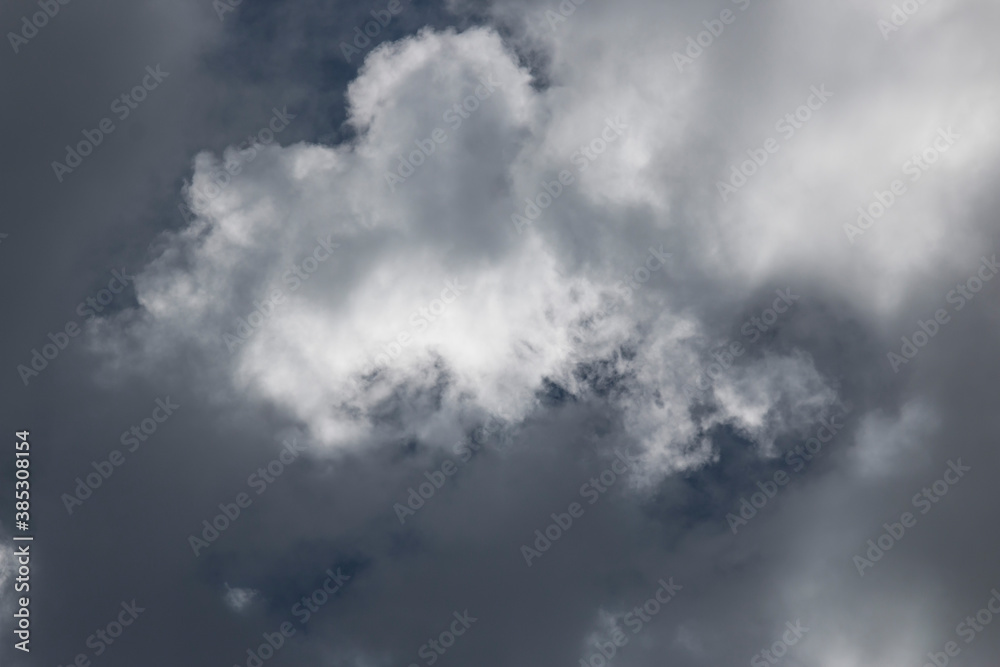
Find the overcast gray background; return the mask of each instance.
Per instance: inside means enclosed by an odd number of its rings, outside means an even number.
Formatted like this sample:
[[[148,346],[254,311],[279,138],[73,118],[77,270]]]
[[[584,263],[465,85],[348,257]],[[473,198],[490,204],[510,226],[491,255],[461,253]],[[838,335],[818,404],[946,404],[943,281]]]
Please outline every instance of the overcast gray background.
[[[349,124],[348,89],[363,61],[345,62],[338,44],[386,3],[245,1],[220,21],[209,1],[69,3],[17,53],[0,44],[2,192],[0,271],[4,297],[2,420],[6,431],[31,430],[33,551],[31,656],[12,649],[10,559],[3,560],[3,664],[64,665],[88,650],[84,641],[134,598],[146,611],[94,665],[234,665],[287,619],[299,632],[267,665],[426,665],[416,651],[465,609],[479,619],[438,664],[576,666],[614,622],[671,577],[684,588],[613,660],[621,666],[746,664],[798,618],[810,629],[783,665],[920,665],[952,639],[963,649],[955,664],[986,667],[1000,656],[996,622],[967,645],[954,632],[997,589],[997,355],[1000,283],[989,283],[897,374],[885,355],[945,303],[945,294],[997,251],[998,9],[987,0],[926,5],[886,42],[876,24],[892,3],[778,3],[586,2],[553,32],[544,19],[557,2],[409,2],[375,42],[408,39],[414,50],[383,53],[368,75],[375,121]],[[475,364],[499,351],[474,337],[438,338],[438,365],[415,360],[374,389],[339,386],[326,358],[303,362],[281,345],[281,330],[258,333],[263,357],[240,366],[218,340],[260,294],[261,277],[310,252],[327,213],[325,193],[338,203],[354,192],[385,224],[359,233],[338,222],[339,256],[323,264],[288,316],[346,312],[352,294],[372,295],[369,277],[407,257],[415,271],[457,273],[481,287],[456,304],[504,301],[519,288],[529,306],[482,324],[484,334],[511,322],[511,338],[534,336],[536,316],[562,323],[645,259],[647,246],[663,244],[672,257],[574,363],[532,340],[513,379]],[[211,255],[184,233],[187,223],[178,208],[202,150],[217,155],[267,124],[275,106],[297,115],[269,152],[231,190],[221,221],[262,192],[287,218],[253,252]],[[508,281],[532,251],[508,219],[558,168],[616,112],[629,115],[628,147],[598,163],[531,231],[573,289],[539,282],[540,299]],[[494,64],[507,86],[448,141],[466,152],[440,154],[394,197],[368,155],[395,155],[395,138],[424,139],[466,74],[463,61]],[[462,402],[480,377],[522,391],[501,432],[403,526],[392,509],[486,419],[489,400]],[[851,245],[841,227],[899,172],[899,165],[950,123],[963,135],[950,159],[930,170],[886,218]],[[739,329],[787,287],[802,298],[739,361],[739,380],[697,400],[682,401],[682,385],[709,362],[712,344],[745,339]],[[718,200],[715,182],[774,132],[774,121],[824,81],[835,95],[727,207]],[[529,569],[518,550],[579,496],[580,485],[611,464],[616,450],[645,453],[635,482],[619,482]],[[838,437],[735,536],[724,517],[784,465],[783,454],[814,434],[818,415],[838,414],[852,408]],[[195,559],[186,539],[294,436],[309,448],[216,542]],[[121,268],[145,281],[118,296],[101,328],[88,329],[26,387],[16,370],[57,331]],[[862,578],[851,561],[958,457],[973,470]],[[73,173],[57,183],[50,165],[156,64],[171,74]],[[69,517],[60,498],[167,395],[182,407]],[[688,71],[679,73],[670,55],[727,7],[738,17]],[[352,580],[306,626],[298,625],[289,609],[339,566]],[[211,282],[217,303],[176,306],[149,320],[143,307],[191,277]],[[345,173],[300,183],[288,175],[321,168],[313,144],[340,145]],[[3,457],[3,544],[10,544],[14,469],[12,448]],[[0,9],[5,34],[38,7],[20,0]],[[359,413],[364,433],[340,439],[329,434]],[[401,64],[443,44],[408,80]],[[387,332],[352,319],[360,345]],[[227,603],[227,587],[254,592],[243,608]],[[343,329],[315,338],[336,356]],[[499,284],[474,281],[495,269]],[[324,422],[324,405],[342,421]],[[751,424],[756,399],[765,415]]]

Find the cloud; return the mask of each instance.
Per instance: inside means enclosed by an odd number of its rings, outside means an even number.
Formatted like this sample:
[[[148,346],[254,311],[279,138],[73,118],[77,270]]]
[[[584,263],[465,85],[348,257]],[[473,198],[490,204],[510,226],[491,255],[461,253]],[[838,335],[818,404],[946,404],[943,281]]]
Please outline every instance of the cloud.
[[[260,593],[256,590],[251,588],[230,587],[226,582],[225,587],[226,591],[224,597],[225,603],[234,611],[238,613],[242,612],[247,609]]]
[[[930,438],[938,435],[940,420],[932,405],[923,400],[914,400],[903,405],[898,416],[893,417],[876,412],[869,413],[860,426],[857,438],[857,447],[851,452],[862,475],[875,478],[902,473],[928,463],[926,441]]]
[[[485,412],[498,411],[520,421],[538,407],[538,392],[551,381],[573,394],[592,392],[603,373],[622,380],[616,395],[631,433],[641,441],[657,474],[706,462],[712,453],[702,440],[705,426],[690,417],[691,400],[676,389],[682,368],[694,369],[703,351],[690,335],[700,324],[671,293],[671,283],[685,279],[664,262],[662,243],[648,246],[596,236],[588,248],[573,239],[565,217],[572,214],[585,228],[609,217],[626,221],[637,204],[654,205],[630,185],[643,180],[650,157],[642,148],[661,129],[645,111],[633,128],[634,101],[612,109],[603,103],[607,90],[581,90],[568,108],[568,88],[539,90],[495,31],[475,28],[464,32],[430,31],[375,49],[348,90],[349,122],[359,133],[352,142],[329,147],[306,144],[261,147],[215,198],[201,204],[193,224],[164,240],[164,252],[135,278],[140,309],[103,323],[100,336],[120,356],[133,349],[134,361],[169,358],[180,341],[220,357],[219,371],[229,383],[307,423],[318,442],[329,448],[355,447],[372,437],[411,437],[440,442]],[[720,388],[713,423],[733,423],[767,448],[779,432],[801,426],[803,409],[831,404],[833,395],[811,368],[809,379],[795,380],[803,359],[794,355],[740,371],[747,375]],[[231,148],[220,160],[199,154],[188,193],[210,191],[221,170],[240,156]],[[546,212],[526,231],[507,222],[526,197]],[[651,236],[668,218],[652,210],[634,225]],[[753,376],[769,377],[774,364],[789,372],[779,382],[753,387]],[[574,177],[547,200],[538,193],[553,193],[561,171]],[[714,269],[710,258],[692,257],[702,270]],[[798,403],[781,398],[787,390],[798,393]],[[580,367],[602,369],[581,378]]]
[[[178,376],[197,395],[225,405],[224,415],[301,422],[318,453],[261,507],[260,530],[232,531],[216,548],[211,594],[218,600],[220,571],[242,585],[229,607],[264,614],[245,597],[257,590],[270,601],[303,588],[301,550],[324,567],[343,542],[363,552],[369,578],[305,650],[381,665],[414,652],[457,596],[496,613],[474,644],[497,662],[575,660],[612,629],[608,613],[646,598],[648,581],[675,573],[694,591],[619,657],[623,664],[657,664],[667,656],[697,664],[726,664],[768,647],[785,621],[807,615],[813,629],[794,657],[832,666],[916,661],[961,618],[955,611],[993,585],[988,531],[989,484],[962,486],[861,584],[850,556],[899,512],[955,448],[986,470],[993,422],[985,405],[993,375],[995,300],[979,299],[898,376],[884,362],[885,352],[941,304],[953,281],[966,279],[996,227],[989,186],[996,174],[996,56],[980,52],[989,6],[969,2],[970,16],[926,8],[886,45],[871,4],[731,3],[739,18],[689,68],[679,72],[672,56],[716,14],[696,2],[582,3],[565,22],[548,23],[559,3],[493,3],[488,27],[422,31],[373,50],[347,89],[346,139],[332,145],[301,142],[198,154],[186,192],[197,218],[158,240],[156,256],[135,276],[137,306],[97,322],[89,333],[110,378]],[[644,493],[613,493],[546,556],[547,578],[526,578],[516,548],[553,511],[562,511],[617,446],[640,452],[641,471],[628,479]],[[400,530],[391,509],[459,439],[493,412],[519,427],[517,445],[504,453],[483,452]],[[858,407],[846,427],[739,535],[731,536],[723,517],[786,465],[781,453],[801,444],[850,398]],[[898,179],[908,188],[853,244],[844,231]],[[744,330],[790,284],[802,300],[751,342]],[[914,181],[906,165],[948,126],[961,137]],[[202,447],[220,458],[239,457],[243,443],[236,436]],[[718,185],[743,168],[745,182],[723,201]],[[808,101],[822,85],[833,93],[818,109]],[[229,181],[203,206],[192,195]],[[252,150],[239,174],[219,175]]]

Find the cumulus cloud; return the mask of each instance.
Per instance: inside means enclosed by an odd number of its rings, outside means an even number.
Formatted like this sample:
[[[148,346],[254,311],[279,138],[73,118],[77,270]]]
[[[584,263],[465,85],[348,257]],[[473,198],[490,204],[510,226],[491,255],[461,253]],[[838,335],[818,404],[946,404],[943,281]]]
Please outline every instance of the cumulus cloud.
[[[625,425],[647,451],[649,467],[659,474],[705,462],[712,454],[704,439],[706,427],[689,415],[695,399],[681,393],[679,379],[702,364],[698,317],[675,284],[686,279],[683,271],[716,272],[715,257],[694,255],[675,267],[662,243],[639,245],[675,224],[668,204],[635,188],[649,179],[650,147],[677,139],[675,125],[640,108],[636,96],[566,82],[540,89],[495,30],[473,29],[463,32],[430,30],[374,50],[348,90],[349,118],[357,139],[330,148],[305,143],[257,148],[254,160],[199,209],[194,223],[165,240],[162,254],[135,278],[140,309],[103,324],[101,336],[118,355],[131,348],[144,359],[170,357],[179,341],[218,353],[224,379],[302,420],[326,447],[352,447],[376,435],[441,441],[485,412],[499,412],[519,421],[533,412],[545,382],[555,382],[573,395],[598,391],[602,382],[621,379],[613,398],[627,415]],[[832,404],[834,394],[799,355],[765,361],[717,389],[712,424],[731,422],[766,449],[783,430],[801,427],[802,414]],[[219,159],[204,153],[197,158],[189,192],[210,191],[226,164],[240,158],[232,149]],[[627,230],[619,239],[607,234],[608,224]],[[753,387],[755,376],[777,378]]]

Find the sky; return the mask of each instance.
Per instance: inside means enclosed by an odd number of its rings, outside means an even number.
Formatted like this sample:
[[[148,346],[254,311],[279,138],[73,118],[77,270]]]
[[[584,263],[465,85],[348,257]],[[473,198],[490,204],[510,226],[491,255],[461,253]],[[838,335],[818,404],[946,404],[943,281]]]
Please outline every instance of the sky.
[[[399,667],[538,667],[995,665],[1000,648],[997,475],[999,274],[1000,56],[994,37],[1000,6],[987,0],[809,3],[751,0],[478,0],[73,2],[20,0],[0,7],[3,160],[0,272],[4,303],[1,419],[11,446],[0,459],[0,664]]]

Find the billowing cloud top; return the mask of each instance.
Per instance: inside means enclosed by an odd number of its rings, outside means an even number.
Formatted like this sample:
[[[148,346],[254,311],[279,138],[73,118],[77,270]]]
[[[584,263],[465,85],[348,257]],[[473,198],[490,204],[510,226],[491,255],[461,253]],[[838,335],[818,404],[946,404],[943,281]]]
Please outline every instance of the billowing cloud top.
[[[720,262],[721,247],[676,252],[679,237],[698,233],[656,181],[672,150],[681,150],[686,101],[627,67],[618,81],[556,82],[540,89],[494,30],[427,32],[374,50],[348,91],[354,141],[331,147],[308,144],[231,149],[220,159],[200,154],[187,195],[199,216],[189,227],[165,240],[164,252],[135,279],[141,310],[104,325],[103,339],[148,359],[169,359],[179,341],[202,348],[234,385],[291,412],[327,447],[355,447],[374,435],[412,436],[432,442],[450,442],[462,426],[493,412],[519,422],[534,410],[547,381],[574,393],[598,391],[614,379],[614,399],[656,474],[709,461],[713,452],[703,433],[714,424],[731,423],[767,449],[779,434],[805,428],[838,399],[806,353],[758,353],[752,364],[730,367],[730,342],[706,338],[700,305],[687,295],[686,283],[740,279],[748,291],[774,279],[768,273]],[[789,287],[778,287],[774,306],[785,312],[801,297]],[[715,396],[714,410],[694,418],[691,407]],[[774,250],[791,261],[797,240],[788,238]],[[142,341],[137,348],[122,344],[122,336]],[[563,65],[558,79],[571,78],[571,67]],[[654,100],[636,97],[647,89]]]

